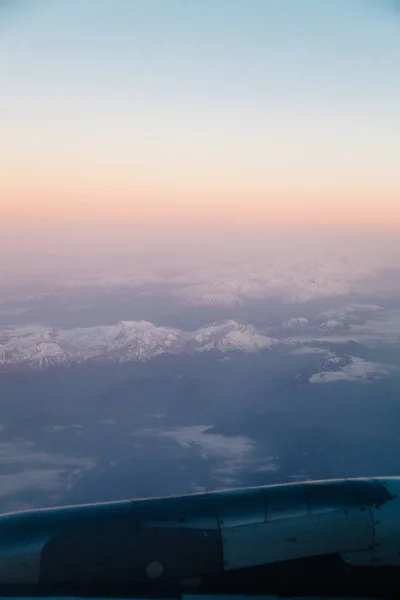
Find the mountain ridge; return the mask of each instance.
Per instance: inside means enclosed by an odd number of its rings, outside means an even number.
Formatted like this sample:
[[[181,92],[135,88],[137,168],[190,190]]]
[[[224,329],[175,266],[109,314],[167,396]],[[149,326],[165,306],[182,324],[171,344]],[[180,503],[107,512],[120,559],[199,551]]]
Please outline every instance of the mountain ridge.
[[[278,343],[277,339],[267,336],[256,330],[254,326],[241,324],[233,320],[229,320],[192,331],[186,331],[169,327],[157,326],[147,321],[121,321],[115,325],[67,329],[45,327],[38,325],[28,325],[0,329],[0,369],[44,370],[57,366],[68,366],[90,362],[100,363],[111,362],[122,363],[146,361],[161,354],[180,354],[194,352],[216,350],[222,352],[235,351],[250,352],[270,348]]]

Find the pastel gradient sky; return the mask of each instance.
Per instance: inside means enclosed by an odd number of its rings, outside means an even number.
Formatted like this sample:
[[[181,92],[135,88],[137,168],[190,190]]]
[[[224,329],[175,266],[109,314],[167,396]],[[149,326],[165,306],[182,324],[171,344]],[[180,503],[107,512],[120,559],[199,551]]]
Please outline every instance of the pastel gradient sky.
[[[304,223],[400,225],[400,16],[391,0],[28,0],[0,3],[0,218],[2,223],[55,222],[210,223]]]

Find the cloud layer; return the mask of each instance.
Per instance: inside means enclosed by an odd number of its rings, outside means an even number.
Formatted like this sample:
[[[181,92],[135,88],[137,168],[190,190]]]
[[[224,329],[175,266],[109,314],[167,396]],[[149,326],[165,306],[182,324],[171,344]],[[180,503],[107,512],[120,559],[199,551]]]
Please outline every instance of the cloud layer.
[[[370,362],[357,357],[349,357],[349,363],[335,371],[326,370],[315,374],[309,378],[309,382],[318,384],[345,381],[366,381],[372,378],[377,378],[388,374],[394,369],[391,366]]]
[[[204,460],[212,461],[210,473],[211,477],[218,486],[231,486],[239,483],[241,475],[250,472],[275,472],[279,469],[276,457],[271,456],[263,457],[261,462],[256,443],[248,437],[240,436],[225,436],[211,432],[212,426],[195,426],[182,427],[160,432],[142,432],[142,435],[148,435],[171,440],[184,448],[193,450]]]

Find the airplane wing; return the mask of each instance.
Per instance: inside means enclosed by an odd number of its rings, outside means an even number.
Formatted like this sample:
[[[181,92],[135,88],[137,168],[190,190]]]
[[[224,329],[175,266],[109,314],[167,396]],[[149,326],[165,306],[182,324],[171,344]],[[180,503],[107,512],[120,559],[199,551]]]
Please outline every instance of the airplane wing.
[[[203,595],[210,596],[363,597],[390,598],[398,594],[400,579],[400,478],[336,480],[296,483],[164,498],[125,501],[29,511],[0,516],[0,596],[76,596],[88,598],[179,598]]]

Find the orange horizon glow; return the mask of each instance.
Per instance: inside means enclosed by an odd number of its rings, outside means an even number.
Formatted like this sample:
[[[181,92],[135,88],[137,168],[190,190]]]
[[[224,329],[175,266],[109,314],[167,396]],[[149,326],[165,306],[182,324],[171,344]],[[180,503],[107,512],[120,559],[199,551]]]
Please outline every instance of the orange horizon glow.
[[[248,195],[232,192],[206,193],[174,192],[162,196],[150,191],[127,193],[108,193],[94,196],[87,194],[67,191],[55,193],[53,198],[45,197],[38,193],[36,199],[23,200],[18,194],[10,195],[1,208],[0,221],[3,225],[27,221],[36,222],[61,222],[78,221],[88,223],[129,221],[133,223],[164,224],[169,227],[187,224],[270,224],[306,224],[350,227],[355,225],[372,226],[376,225],[394,227],[400,226],[400,200],[395,192],[385,197],[377,194],[346,195],[310,194],[291,192],[268,192]]]
[[[284,2],[194,2],[183,11],[171,11],[162,0],[155,12],[151,2],[104,2],[94,11],[92,3],[70,0],[66,3],[31,3],[33,7],[4,29],[0,42],[3,54],[11,59],[4,62],[0,120],[0,227],[80,222],[86,225],[130,224],[142,227],[182,228],[284,226],[400,228],[400,87],[397,75],[400,44],[398,21],[378,15],[363,3],[344,3],[338,11],[336,2],[305,2],[287,12]]]

